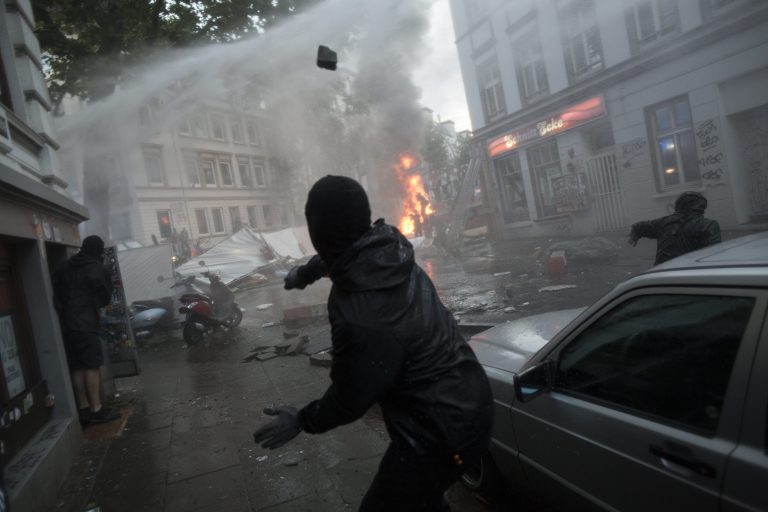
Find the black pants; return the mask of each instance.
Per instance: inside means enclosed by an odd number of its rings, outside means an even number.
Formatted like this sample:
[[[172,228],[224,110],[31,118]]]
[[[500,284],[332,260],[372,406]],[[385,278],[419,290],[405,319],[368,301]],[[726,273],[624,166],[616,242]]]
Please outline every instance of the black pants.
[[[458,466],[449,455],[417,455],[408,448],[398,446],[394,443],[390,443],[372,483],[362,501],[359,512],[408,512],[412,511],[427,512],[448,512],[449,508],[443,497],[444,493],[462,474],[464,465]],[[467,465],[473,461],[464,461]]]

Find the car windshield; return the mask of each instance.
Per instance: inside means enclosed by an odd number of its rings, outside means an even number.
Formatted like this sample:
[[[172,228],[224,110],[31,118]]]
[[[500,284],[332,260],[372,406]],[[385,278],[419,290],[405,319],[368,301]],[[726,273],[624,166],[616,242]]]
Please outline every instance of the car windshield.
[[[450,415],[483,408],[461,400],[466,370],[478,366],[463,341],[492,327],[544,313],[554,315],[542,333],[524,322],[500,329],[489,351],[518,346],[532,353],[566,323],[558,313],[590,306],[623,283],[665,262],[710,266],[714,275],[731,264],[766,265],[763,238],[730,252],[716,248],[736,238],[766,231],[768,215],[768,1],[753,0],[7,0],[0,17],[0,465],[12,470],[10,495],[26,497],[43,450],[36,439],[81,438],[60,421],[81,422],[91,463],[65,464],[60,468],[103,468],[64,487],[104,510],[247,510],[263,508],[357,509],[381,461],[408,460],[385,452],[390,442],[422,454],[439,446],[462,466],[461,449],[469,423],[475,440],[485,440],[482,421]],[[301,437],[276,453],[254,443],[253,434],[275,416],[287,428],[301,424]],[[605,325],[605,338],[639,318],[647,328],[648,312],[628,309]],[[657,313],[660,321],[690,312],[690,305],[675,302]],[[482,508],[469,492],[458,492],[458,510]],[[269,427],[266,445],[283,440],[284,429]],[[129,308],[164,310],[165,315],[128,315]],[[42,509],[64,500],[40,495]]]

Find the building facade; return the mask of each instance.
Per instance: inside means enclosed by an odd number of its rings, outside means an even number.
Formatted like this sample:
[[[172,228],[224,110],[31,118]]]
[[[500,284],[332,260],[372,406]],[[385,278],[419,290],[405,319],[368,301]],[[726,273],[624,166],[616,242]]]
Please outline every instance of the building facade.
[[[723,228],[762,227],[768,220],[768,14],[768,2],[752,0],[451,0],[458,50],[476,144],[480,144],[485,162],[481,175],[484,202],[495,230],[507,236],[543,236],[627,231],[630,223],[671,213],[676,196],[687,189],[703,192],[709,201],[708,216],[717,219]]]
[[[272,162],[267,149],[269,120],[261,109],[246,104],[213,100],[202,102],[172,126],[159,117],[168,113],[161,98],[139,108],[135,122],[135,132],[139,134],[140,143],[121,147],[116,151],[111,174],[117,177],[109,185],[109,237],[115,242],[135,240],[144,244],[171,243],[175,236],[185,234],[193,244],[205,249],[224,239],[244,225],[259,230],[274,230],[294,225],[294,205],[288,193],[289,183]],[[72,169],[73,192],[78,200],[88,205],[88,199],[84,197],[83,149],[76,143],[66,143],[63,156],[67,169]]]
[[[67,259],[68,250],[81,245],[77,225],[88,217],[86,209],[62,193],[67,186],[60,169],[50,101],[43,74],[31,5],[28,0],[13,0],[0,7],[0,361],[0,457],[13,510],[45,511],[52,508],[56,493],[79,449],[81,434],[57,317],[52,300],[51,272]]]

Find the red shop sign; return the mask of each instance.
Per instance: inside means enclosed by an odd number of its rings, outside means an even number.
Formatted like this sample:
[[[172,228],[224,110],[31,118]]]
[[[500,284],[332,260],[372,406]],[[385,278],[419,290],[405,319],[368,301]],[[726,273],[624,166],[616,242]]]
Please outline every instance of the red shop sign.
[[[490,157],[495,157],[518,148],[522,145],[554,135],[558,134],[602,116],[606,113],[604,99],[602,94],[569,107],[561,112],[542,120],[494,139],[488,145],[488,153]]]

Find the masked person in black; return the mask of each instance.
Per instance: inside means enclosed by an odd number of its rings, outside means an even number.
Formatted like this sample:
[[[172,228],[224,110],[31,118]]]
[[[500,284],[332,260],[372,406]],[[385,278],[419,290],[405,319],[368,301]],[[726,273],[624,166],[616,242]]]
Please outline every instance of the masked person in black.
[[[104,254],[104,242],[99,236],[89,236],[84,239],[79,253],[70,258],[64,267],[58,270],[53,277],[54,292],[74,389],[80,413],[81,424],[94,423],[103,423],[118,419],[119,415],[102,406],[100,389],[101,385],[100,368],[103,364],[103,357],[99,333],[101,329],[100,308],[110,304],[113,286],[109,272],[102,262]]]
[[[347,177],[327,176],[319,180],[309,192],[305,211],[311,240],[319,254],[308,265],[292,270],[286,278],[286,288],[303,287],[326,273],[334,283],[327,303],[332,333],[331,385],[322,397],[299,410],[286,405],[264,410],[277,418],[254,433],[255,441],[270,449],[282,446],[302,431],[315,435],[361,418],[374,403],[380,404],[391,441],[374,479],[361,504],[360,511],[418,511],[448,510],[442,495],[470,463],[476,462],[489,445],[493,414],[491,391],[485,372],[459,332],[456,323],[440,301],[432,282],[415,262],[413,248],[400,232],[380,219],[371,226],[369,201],[359,183]]]
[[[684,192],[675,200],[675,213],[654,220],[638,222],[632,225],[629,242],[632,246],[636,246],[638,239],[643,238],[657,239],[657,249],[655,266],[681,255],[721,242],[720,229],[717,221],[708,219],[703,216],[707,206],[707,199],[701,194],[697,192]]]

